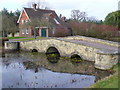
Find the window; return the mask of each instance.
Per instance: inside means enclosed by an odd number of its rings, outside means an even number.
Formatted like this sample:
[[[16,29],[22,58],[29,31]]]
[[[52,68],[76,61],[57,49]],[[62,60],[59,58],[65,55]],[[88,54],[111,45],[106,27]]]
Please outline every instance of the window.
[[[25,20],[22,20],[22,24],[24,24]]]
[[[26,34],[29,34],[28,28],[26,28]]]
[[[28,21],[29,20],[26,20],[26,24]]]
[[[53,28],[52,33],[55,34],[55,28]]]
[[[47,20],[50,18],[46,17],[46,21]]]
[[[22,29],[22,34],[24,34],[24,29]]]
[[[55,24],[60,24],[56,18],[54,18],[54,21],[57,23]]]

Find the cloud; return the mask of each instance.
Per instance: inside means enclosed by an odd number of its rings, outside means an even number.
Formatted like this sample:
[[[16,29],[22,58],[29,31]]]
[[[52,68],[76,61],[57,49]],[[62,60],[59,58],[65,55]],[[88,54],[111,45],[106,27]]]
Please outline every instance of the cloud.
[[[120,0],[118,3],[118,10],[120,10]]]
[[[0,0],[0,5],[1,3],[0,8],[0,9],[7,8],[8,10],[12,10],[13,11],[19,9],[21,9],[23,4],[25,4],[23,3],[27,1],[25,0]]]
[[[78,10],[83,11],[87,12],[88,16],[94,16],[99,19],[104,19],[107,14],[113,11],[119,10],[118,9],[118,4],[119,0],[39,0],[42,1],[46,1],[49,8],[50,7],[52,9],[53,9],[57,12],[58,16],[60,13],[64,15],[69,18],[71,13],[71,10],[80,9]],[[13,10],[13,11],[17,9],[21,10],[24,5],[25,7],[26,2],[31,1],[35,1],[33,0],[0,0],[0,7],[1,11],[3,8],[4,7],[8,9],[9,10]]]
[[[120,0],[58,0],[60,1],[54,0],[47,0],[51,5],[53,8],[54,9],[58,12],[58,11],[63,13],[66,17],[67,14],[67,17],[70,17],[70,12],[71,10],[80,9],[78,10],[88,12],[86,13],[90,16],[94,16],[99,19],[103,19],[104,21],[104,19],[109,12],[110,14],[110,12],[118,10],[118,1]],[[68,14],[69,12],[69,16]]]

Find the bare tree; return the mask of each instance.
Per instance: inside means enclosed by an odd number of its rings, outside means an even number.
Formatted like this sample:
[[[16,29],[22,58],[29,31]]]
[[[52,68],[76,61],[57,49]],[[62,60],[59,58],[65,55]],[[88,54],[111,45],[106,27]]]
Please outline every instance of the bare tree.
[[[6,34],[12,33],[13,38],[14,36],[14,32],[15,34],[18,30],[18,28],[15,23],[14,18],[15,17],[6,16],[8,15],[3,15],[2,18],[2,31],[3,37],[6,36],[8,35]]]
[[[87,16],[86,12],[80,12],[80,10],[72,10],[71,13],[71,17],[72,19],[80,22],[85,21]]]
[[[37,8],[42,9],[50,10],[48,9],[50,9],[48,3],[44,1],[46,0],[30,0],[25,4],[29,7],[32,8],[32,4],[36,3],[37,4]]]

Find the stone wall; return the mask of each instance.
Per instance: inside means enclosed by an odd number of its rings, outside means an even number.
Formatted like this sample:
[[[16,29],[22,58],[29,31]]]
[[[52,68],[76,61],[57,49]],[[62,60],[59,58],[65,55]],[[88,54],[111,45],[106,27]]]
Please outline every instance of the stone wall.
[[[101,69],[110,69],[111,68],[118,63],[118,59],[119,59],[118,55],[106,54],[102,54],[98,53],[95,57],[95,67]]]
[[[20,43],[18,42],[14,42],[6,41],[5,44],[5,50],[19,50],[19,47]]]

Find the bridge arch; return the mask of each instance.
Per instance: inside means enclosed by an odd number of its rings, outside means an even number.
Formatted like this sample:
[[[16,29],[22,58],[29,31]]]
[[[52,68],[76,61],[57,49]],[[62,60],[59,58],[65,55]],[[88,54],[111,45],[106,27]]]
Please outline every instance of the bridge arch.
[[[36,46],[32,48],[29,50],[32,52],[39,52],[39,50]]]
[[[38,50],[36,49],[32,49],[31,52],[38,52]]]
[[[59,53],[60,54],[57,48],[55,47],[49,47],[46,51],[47,54],[53,53],[56,54],[54,53]]]
[[[70,57],[71,59],[70,60],[73,64],[78,63],[80,63],[82,60],[83,62],[83,60],[80,55],[76,54],[74,54]]]
[[[75,54],[73,54],[71,57],[71,59],[75,59],[73,58],[79,59],[83,59],[79,56],[81,55]]]
[[[56,53],[60,54],[61,57],[61,54],[62,56],[61,51],[56,45],[49,45],[46,49],[46,54],[52,53]]]
[[[83,61],[83,56],[78,52],[75,50],[75,51],[71,53],[69,57],[72,59],[75,58],[82,59]]]

